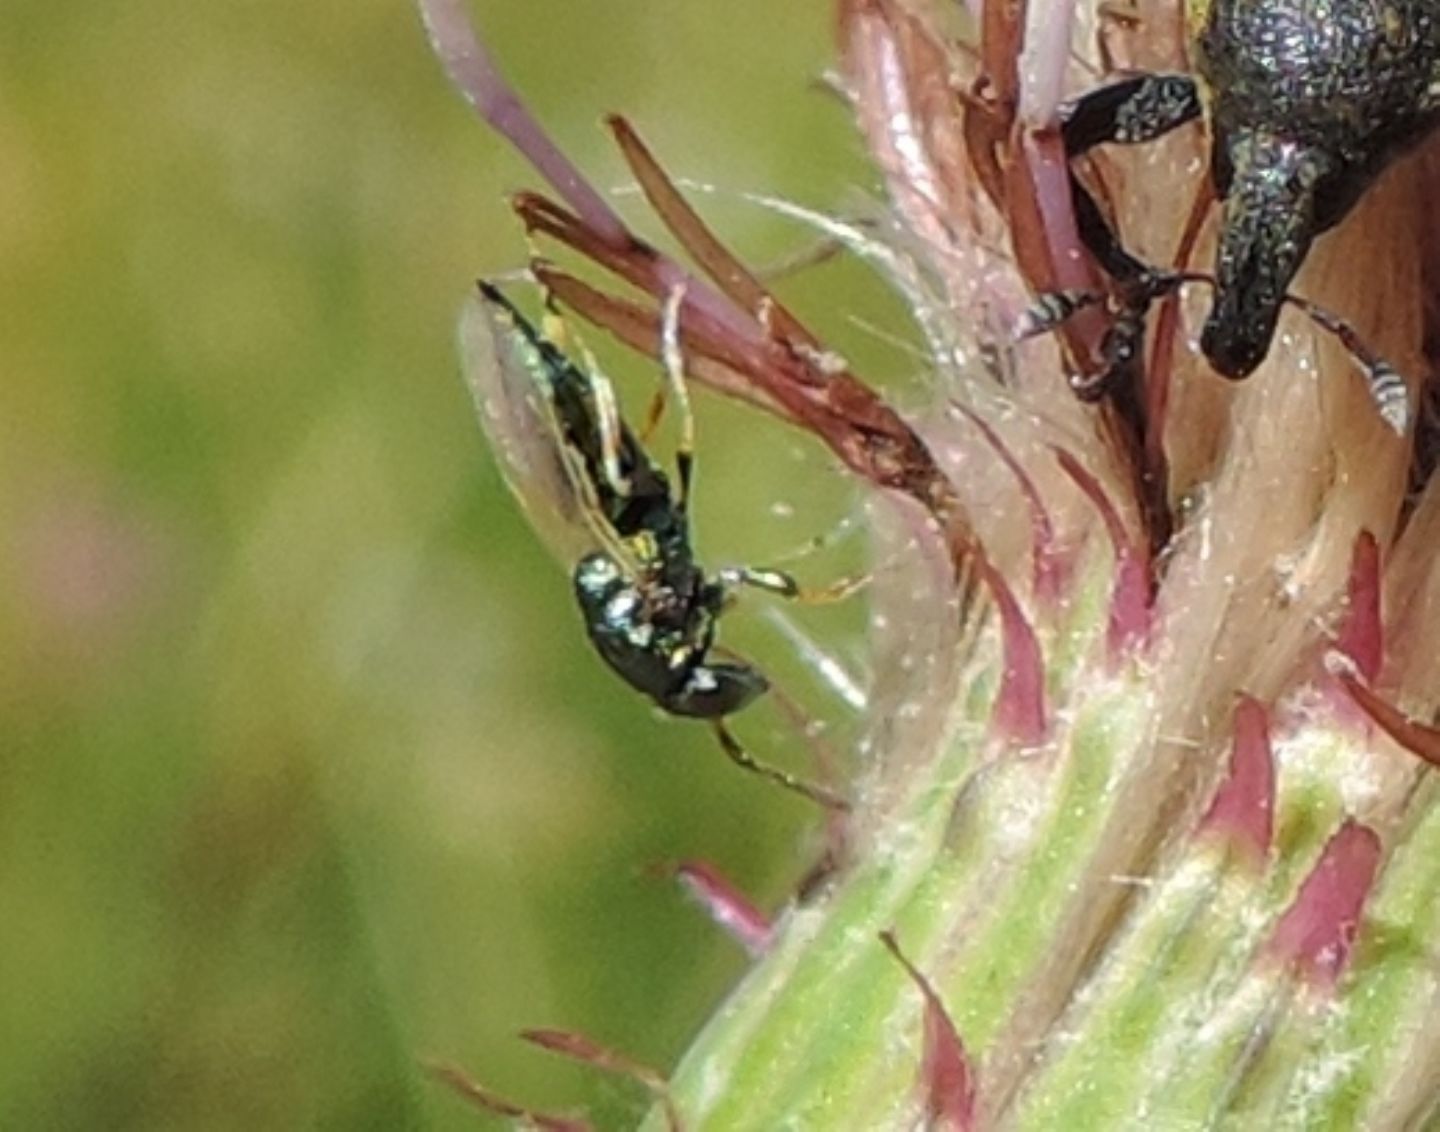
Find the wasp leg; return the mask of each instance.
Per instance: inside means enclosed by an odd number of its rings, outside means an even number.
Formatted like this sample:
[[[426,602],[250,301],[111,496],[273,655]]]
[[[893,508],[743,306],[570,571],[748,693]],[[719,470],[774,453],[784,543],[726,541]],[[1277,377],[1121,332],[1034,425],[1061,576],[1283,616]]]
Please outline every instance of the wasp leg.
[[[1073,158],[1100,144],[1140,144],[1154,140],[1200,116],[1201,106],[1198,89],[1193,78],[1179,74],[1141,74],[1091,91],[1060,107],[1061,131],[1067,155]]]
[[[661,340],[661,358],[666,380],[656,389],[649,402],[640,432],[641,444],[649,445],[665,414],[672,391],[677,393],[685,416],[681,429],[690,437],[690,448],[693,449],[693,422],[683,370],[683,357],[679,342],[679,307],[683,300],[684,286],[677,286],[667,299],[662,311]]]
[[[758,761],[743,747],[722,721],[717,719],[711,721],[713,731],[724,753],[739,766],[828,809],[845,812],[851,807],[847,801],[830,791],[802,780],[784,771]]]
[[[668,293],[662,314],[661,357],[666,380],[666,388],[674,397],[681,417],[680,434],[675,454],[679,489],[677,507],[683,516],[687,512],[694,476],[695,423],[684,372],[684,361],[680,338],[679,318],[684,295],[684,286],[677,286]],[[662,413],[665,401],[663,393],[657,394],[659,409]]]
[[[1069,177],[1077,231],[1081,241],[1108,276],[1121,283],[1140,278],[1153,270],[1150,266],[1130,254],[1123,246],[1092,195],[1072,170]]]
[[[847,599],[866,587],[873,579],[873,572],[845,576],[823,587],[813,589],[802,585],[790,572],[773,567],[728,566],[717,571],[716,579],[720,586],[721,606],[727,606],[735,600],[733,591],[742,586],[758,590],[802,604],[819,605],[835,603]],[[841,521],[833,530],[812,537],[798,549],[778,556],[780,561],[799,559],[826,548],[855,529],[849,518]]]
[[[719,581],[726,590],[741,586],[757,589],[803,604],[830,604],[844,600],[863,589],[872,579],[870,574],[846,577],[822,588],[812,589],[801,586],[792,575],[776,569],[734,566],[722,568],[718,573]]]
[[[805,539],[797,545],[776,555],[768,556],[772,562],[781,563],[804,560],[820,552],[840,545],[843,540],[852,536],[861,530],[858,514],[845,514],[830,529]]]

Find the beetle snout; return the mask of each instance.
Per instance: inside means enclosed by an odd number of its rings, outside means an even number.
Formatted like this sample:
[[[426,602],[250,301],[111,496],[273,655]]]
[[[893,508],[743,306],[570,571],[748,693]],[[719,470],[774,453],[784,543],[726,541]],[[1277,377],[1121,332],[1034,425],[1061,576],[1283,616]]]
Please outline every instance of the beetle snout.
[[[1239,380],[1249,376],[1265,358],[1275,331],[1278,309],[1264,312],[1243,309],[1237,302],[1217,302],[1202,330],[1200,342],[1202,352],[1214,370],[1222,376],[1232,380]]]

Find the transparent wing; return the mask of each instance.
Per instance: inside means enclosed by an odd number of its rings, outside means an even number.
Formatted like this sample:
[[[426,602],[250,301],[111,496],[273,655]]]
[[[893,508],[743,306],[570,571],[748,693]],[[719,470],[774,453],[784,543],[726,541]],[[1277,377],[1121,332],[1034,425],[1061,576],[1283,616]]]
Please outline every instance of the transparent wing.
[[[538,351],[519,329],[509,311],[489,302],[476,290],[467,298],[459,320],[459,341],[463,372],[480,420],[506,482],[542,540],[567,568],[596,547],[613,547],[618,541],[598,514],[582,463],[563,441],[556,424],[549,383]]]

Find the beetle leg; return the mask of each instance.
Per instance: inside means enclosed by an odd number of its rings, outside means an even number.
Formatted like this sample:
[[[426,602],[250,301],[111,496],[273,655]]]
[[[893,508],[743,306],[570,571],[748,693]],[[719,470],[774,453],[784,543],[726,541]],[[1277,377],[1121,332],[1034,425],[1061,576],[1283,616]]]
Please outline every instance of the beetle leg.
[[[1100,88],[1061,107],[1061,137],[1070,160],[1103,143],[1138,144],[1151,141],[1196,118],[1202,112],[1198,89],[1192,77],[1174,74],[1141,74]],[[1093,197],[1072,170],[1069,179],[1078,236],[1105,273],[1116,282],[1118,292],[1115,319],[1102,344],[1104,371],[1076,383],[1077,393],[1088,399],[1098,398],[1122,372],[1135,364],[1140,357],[1146,317],[1151,302],[1174,287],[1168,276],[1137,259],[1125,249]],[[1089,292],[1062,291],[1041,293],[1022,315],[1015,337],[1021,338],[1053,329],[1082,308],[1104,301],[1104,296]]]
[[[1117,378],[1139,364],[1142,358],[1146,319],[1150,305],[1156,299],[1181,285],[1180,278],[1162,273],[1148,272],[1136,278],[1134,286],[1124,290],[1122,299],[1102,340],[1100,350],[1103,364],[1098,373],[1071,377],[1071,388],[1082,400],[1097,401],[1112,389]]]
[[[1193,78],[1187,75],[1162,73],[1137,75],[1091,91],[1060,107],[1061,132],[1067,154],[1072,159],[1101,143],[1138,144],[1154,140],[1199,116],[1201,109],[1198,89]]]
[[[1153,269],[1126,251],[1092,195],[1071,170],[1069,178],[1077,231],[1081,241],[1108,276],[1122,282],[1139,278]]]
[[[1070,160],[1101,144],[1141,144],[1155,139],[1195,119],[1202,112],[1198,89],[1191,77],[1175,74],[1142,74],[1102,87],[1063,106],[1060,111],[1062,141]],[[1072,172],[1069,177],[1078,235],[1098,264],[1120,287],[1115,321],[1102,346],[1107,369],[1078,388],[1082,395],[1099,396],[1112,378],[1139,358],[1146,311],[1155,298],[1173,288],[1165,274],[1150,267],[1126,251],[1089,191]],[[1042,293],[1022,318],[1022,328],[1030,333],[1051,329],[1092,300],[1087,293]]]
[[[1078,236],[1116,286],[1112,323],[1100,345],[1104,364],[1099,373],[1078,378],[1071,383],[1077,394],[1087,400],[1098,400],[1120,375],[1138,363],[1141,358],[1146,318],[1151,303],[1181,285],[1182,277],[1150,266],[1125,250],[1093,198],[1072,172],[1070,178]],[[1015,330],[1015,338],[1021,339],[1052,330],[1081,309],[1108,302],[1105,293],[1083,290],[1042,292],[1022,314]]]

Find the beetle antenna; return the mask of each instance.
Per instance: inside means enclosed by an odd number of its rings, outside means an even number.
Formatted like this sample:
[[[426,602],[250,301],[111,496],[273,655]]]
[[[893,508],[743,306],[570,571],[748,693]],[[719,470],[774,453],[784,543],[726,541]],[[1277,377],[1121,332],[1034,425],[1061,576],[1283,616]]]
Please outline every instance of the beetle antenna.
[[[1347,322],[1329,310],[1303,298],[1287,294],[1282,301],[1302,311],[1318,326],[1333,335],[1349,353],[1364,379],[1381,418],[1397,435],[1403,435],[1409,425],[1411,412],[1409,390],[1404,380],[1396,369],[1370,349],[1356,330]]]
[[[1402,376],[1392,365],[1369,348],[1357,330],[1334,312],[1308,299],[1287,292],[1281,302],[1300,311],[1318,327],[1336,338],[1350,355],[1366,384],[1381,419],[1398,434],[1403,435],[1409,425],[1411,414],[1409,390]],[[1018,318],[1012,333],[1016,341],[1052,332],[1079,311],[1108,302],[1106,293],[1087,290],[1059,290],[1040,293]],[[1178,272],[1152,271],[1136,282],[1140,292],[1139,308],[1185,285],[1198,284],[1214,289],[1216,282],[1212,274],[1191,271]],[[1138,304],[1127,303],[1121,313]]]

